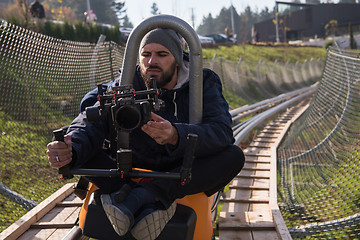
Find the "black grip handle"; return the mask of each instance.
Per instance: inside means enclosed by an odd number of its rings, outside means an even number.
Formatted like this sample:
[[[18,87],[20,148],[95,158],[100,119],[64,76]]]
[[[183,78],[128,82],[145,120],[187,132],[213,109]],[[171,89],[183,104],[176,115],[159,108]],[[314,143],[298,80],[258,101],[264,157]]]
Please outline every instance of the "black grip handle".
[[[188,134],[187,137],[187,141],[186,146],[183,163],[183,167],[186,168],[191,168],[194,157],[195,150],[198,137],[196,134]]]
[[[70,170],[70,165],[65,165],[59,169],[59,174],[62,174],[62,179],[64,179],[64,180],[73,178],[73,175]],[[58,141],[64,142],[64,130],[62,129],[56,129],[58,130],[54,130],[53,132],[55,140]]]
[[[186,147],[184,155],[183,164],[180,171],[181,179],[181,184],[184,185],[190,182],[191,178],[191,170],[195,152],[196,145],[198,137],[196,134],[188,134],[187,137]]]
[[[56,129],[58,130],[54,130],[53,132],[55,140],[58,141],[64,142],[64,133],[63,129]]]

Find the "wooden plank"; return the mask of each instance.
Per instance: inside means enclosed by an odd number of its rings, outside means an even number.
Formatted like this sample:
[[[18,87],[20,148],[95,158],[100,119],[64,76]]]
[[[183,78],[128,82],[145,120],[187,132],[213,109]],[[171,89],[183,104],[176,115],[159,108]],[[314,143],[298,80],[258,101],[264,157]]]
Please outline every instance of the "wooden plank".
[[[49,237],[57,230],[55,229],[30,229],[27,231],[18,238],[16,239],[19,240],[25,240],[34,239],[38,240],[43,239],[49,239]]]
[[[273,222],[273,220],[271,212],[269,210],[269,206],[267,205],[264,207],[260,205],[261,207],[262,208],[258,207],[259,208],[254,210],[256,211],[249,211],[248,214],[248,218],[250,223],[267,222]]]
[[[256,240],[261,240],[265,239],[272,240],[280,240],[280,239],[277,232],[275,230],[271,231],[258,231],[254,230],[256,231],[252,231],[253,239]]]
[[[240,233],[240,231],[248,230],[251,231],[267,231],[272,230],[274,232],[275,228],[274,224],[270,221],[255,221],[251,222],[249,218],[249,213],[251,216],[251,212],[245,212],[241,213],[237,212],[235,213],[221,213],[219,216],[219,221],[221,221],[221,225],[218,226],[219,231],[221,235],[220,234],[220,239],[224,239],[222,234],[224,230],[231,230],[231,231]]]
[[[242,171],[243,170],[252,171],[270,171],[270,168],[266,168],[252,167],[243,167]]]
[[[42,239],[53,240],[62,240],[67,234],[70,230],[68,229],[30,229],[26,232],[20,237],[16,240],[25,240],[34,239],[38,240]]]
[[[62,240],[64,239],[64,235],[65,236],[72,230],[66,229],[56,229],[54,232],[47,240]]]
[[[273,134],[265,133],[261,133],[259,134],[255,137],[260,138],[273,138],[274,139],[275,137],[276,139],[278,134]]]
[[[2,232],[0,234],[0,239],[5,240],[16,239],[20,237],[31,225],[39,220],[51,209],[55,207],[56,203],[61,201],[73,192],[74,183],[68,183],[42,202],[27,213],[17,221]]]
[[[268,142],[251,142],[249,145],[249,147],[253,147],[266,148],[270,148],[271,146],[272,145]]]
[[[265,168],[270,169],[270,164],[268,163],[256,163],[256,167],[259,168]]]
[[[270,169],[270,165],[269,163],[261,164],[263,163],[249,162],[245,161],[244,168],[263,168]]]
[[[241,174],[234,177],[239,178],[244,178],[259,179],[270,179],[270,177],[268,176],[250,175],[241,175]]]
[[[252,194],[251,190],[242,189],[240,190],[234,189],[230,189],[225,199],[234,199],[239,198],[246,199],[251,197],[251,192]]]
[[[280,125],[274,126],[272,126],[268,125],[264,127],[263,130],[270,130],[271,131],[272,130],[277,131],[282,129],[284,127],[282,126],[278,126]]]
[[[275,130],[273,129],[265,129],[259,132],[262,134],[278,134],[282,131],[281,130],[280,128]]]
[[[255,142],[270,143],[274,143],[276,139],[272,138],[257,138],[255,139],[251,142]]]
[[[245,160],[245,162],[250,163],[256,163],[269,164],[270,162],[270,160],[265,160],[267,159],[259,160],[261,159],[257,160],[246,159],[249,157],[246,157]]]
[[[229,185],[229,188],[232,189],[243,189],[258,190],[269,190],[269,187],[262,187],[250,186],[246,185],[242,186]]]
[[[269,190],[252,190],[252,198],[256,199],[254,198],[268,199],[269,201]]]
[[[271,123],[270,123],[266,126],[273,127],[282,127],[286,124],[273,122]]]
[[[83,200],[82,200],[73,193],[71,194],[62,201],[63,202],[70,202],[79,203],[83,203]]]
[[[258,156],[246,156],[245,158],[245,162],[252,162],[259,163],[257,162],[261,163],[263,161],[266,163],[270,163],[271,158],[270,157]]]
[[[250,205],[252,204],[248,203],[230,202],[221,202],[223,203],[223,207],[221,211],[221,213],[232,212],[245,212],[249,211]]]
[[[229,230],[231,231],[224,230],[220,230],[219,233],[219,238],[222,240],[254,240],[253,236],[251,231],[242,230],[236,231]]]
[[[66,222],[68,218],[79,210],[79,207],[56,207],[50,210],[45,216],[38,221],[39,222],[56,222],[54,223]],[[75,222],[71,223],[74,224],[74,223]]]
[[[270,169],[265,169],[265,171],[263,170],[257,171],[256,169],[252,170],[245,169],[241,171],[236,177],[244,177],[265,178],[269,178],[270,174]]]
[[[269,199],[267,198],[262,199],[260,198],[227,198],[222,201],[227,202],[244,203],[269,203]]]
[[[241,180],[236,178],[235,177],[231,183],[231,185],[238,186],[251,186],[253,183],[253,179],[241,179]]]
[[[259,171],[264,170],[264,171],[266,170],[270,170],[270,165],[269,163],[265,163],[249,162],[245,162],[243,169],[252,170],[261,170]]]
[[[253,186],[258,187],[269,187],[270,185],[270,180],[268,179],[254,179]]]
[[[270,156],[270,152],[269,150],[265,150],[260,148],[248,148],[243,151],[246,158],[246,156],[264,156],[268,157]]]
[[[227,194],[226,199],[245,198],[250,198],[251,194],[251,190],[240,190],[230,189],[228,193]],[[234,212],[239,211],[243,212],[248,210],[249,206],[248,204],[244,204],[240,205],[235,203],[236,202],[224,202],[223,200],[224,205],[227,205],[227,209],[225,209],[229,212]]]

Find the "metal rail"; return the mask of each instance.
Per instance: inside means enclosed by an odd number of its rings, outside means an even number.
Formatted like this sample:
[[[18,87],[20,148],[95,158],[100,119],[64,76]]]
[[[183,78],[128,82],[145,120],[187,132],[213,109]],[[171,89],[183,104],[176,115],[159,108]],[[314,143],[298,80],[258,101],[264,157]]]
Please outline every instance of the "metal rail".
[[[235,140],[235,145],[245,140],[249,133],[259,125],[263,123],[283,110],[303,99],[310,97],[317,89],[317,85],[315,83],[314,85],[285,94],[280,95],[276,97],[242,108],[236,109],[231,112],[232,117],[233,121],[244,118],[252,114],[262,111],[264,111],[243,122],[234,126],[233,128]]]

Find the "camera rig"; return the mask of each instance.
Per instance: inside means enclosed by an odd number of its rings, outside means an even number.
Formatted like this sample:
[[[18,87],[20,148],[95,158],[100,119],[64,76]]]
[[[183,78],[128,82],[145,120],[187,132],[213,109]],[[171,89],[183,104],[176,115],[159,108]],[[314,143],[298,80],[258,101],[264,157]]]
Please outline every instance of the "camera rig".
[[[98,84],[98,103],[85,109],[87,121],[91,124],[99,121],[102,116],[107,116],[111,127],[110,134],[116,132],[116,136],[111,137],[110,148],[116,147],[115,152],[112,149],[112,158],[116,157],[117,169],[72,169],[67,165],[59,169],[59,173],[63,175],[63,179],[68,179],[73,178],[73,175],[86,176],[109,177],[134,178],[156,178],[179,179],[182,185],[188,183],[191,178],[191,170],[197,139],[197,135],[193,134],[188,134],[187,139],[187,144],[183,160],[183,164],[179,173],[167,172],[152,172],[132,169],[132,151],[129,147],[129,139],[131,131],[141,126],[151,120],[151,111],[158,111],[164,108],[164,102],[158,98],[159,91],[156,87],[156,78],[150,78],[152,88],[145,90],[135,91],[131,85],[111,86],[105,95],[102,84]],[[62,128],[54,131],[55,140],[60,141],[64,141],[64,132]]]
[[[100,102],[100,106],[86,107],[86,116],[89,123],[97,122],[104,111],[106,112],[110,110],[113,124],[117,130],[129,132],[151,120],[151,110],[158,111],[164,108],[164,102],[158,98],[159,91],[156,87],[156,81],[155,77],[150,79],[153,88],[136,92],[131,85],[111,86],[107,92],[109,94],[103,94],[102,84],[98,84],[98,101]],[[147,99],[141,98],[143,96],[147,96]]]

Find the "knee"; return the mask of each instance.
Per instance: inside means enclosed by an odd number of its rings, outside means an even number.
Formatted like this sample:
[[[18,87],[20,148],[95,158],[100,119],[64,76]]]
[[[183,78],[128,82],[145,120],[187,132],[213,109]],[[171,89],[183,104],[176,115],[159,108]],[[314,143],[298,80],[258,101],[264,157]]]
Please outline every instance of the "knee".
[[[231,165],[239,171],[243,168],[245,161],[245,156],[241,148],[236,145],[230,145],[228,148],[228,152],[230,156],[227,158],[231,161]]]

